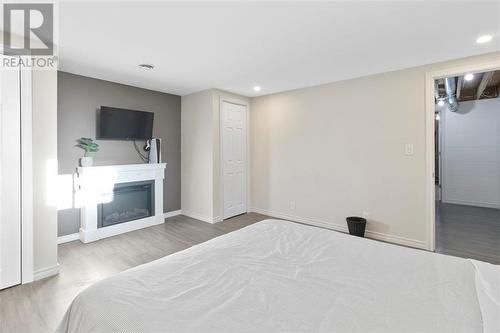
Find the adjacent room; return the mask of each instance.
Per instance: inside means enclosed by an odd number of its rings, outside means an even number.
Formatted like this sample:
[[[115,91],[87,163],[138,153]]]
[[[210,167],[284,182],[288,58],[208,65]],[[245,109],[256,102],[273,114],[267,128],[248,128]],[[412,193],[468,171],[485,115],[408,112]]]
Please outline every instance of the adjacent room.
[[[0,333],[89,332],[500,332],[500,1],[61,1],[5,2],[0,7]]]
[[[436,200],[436,252],[465,257],[474,258],[498,264],[500,263],[500,143],[500,101],[498,94],[500,79],[500,70],[481,73],[472,73],[436,80]]]

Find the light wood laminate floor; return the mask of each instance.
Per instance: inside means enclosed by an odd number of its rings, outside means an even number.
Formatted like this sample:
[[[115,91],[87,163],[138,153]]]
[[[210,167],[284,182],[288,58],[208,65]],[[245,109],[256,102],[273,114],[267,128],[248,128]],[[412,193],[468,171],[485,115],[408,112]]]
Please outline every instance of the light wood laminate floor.
[[[60,275],[40,280],[29,284],[17,286],[0,291],[0,333],[27,332],[53,332],[73,299],[82,290],[100,280],[132,267],[146,263],[185,249],[194,245],[263,220],[270,217],[254,213],[241,215],[215,224],[206,223],[184,216],[178,216],[170,218],[163,224],[100,240],[94,243],[84,244],[78,241],[59,245],[59,253]]]

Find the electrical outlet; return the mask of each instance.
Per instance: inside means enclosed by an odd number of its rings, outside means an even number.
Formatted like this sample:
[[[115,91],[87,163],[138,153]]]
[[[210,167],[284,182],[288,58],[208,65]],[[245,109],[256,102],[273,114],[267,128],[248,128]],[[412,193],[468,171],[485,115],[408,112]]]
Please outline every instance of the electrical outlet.
[[[296,205],[295,202],[296,201],[290,201],[290,205],[289,203],[290,207],[290,210],[295,210]]]

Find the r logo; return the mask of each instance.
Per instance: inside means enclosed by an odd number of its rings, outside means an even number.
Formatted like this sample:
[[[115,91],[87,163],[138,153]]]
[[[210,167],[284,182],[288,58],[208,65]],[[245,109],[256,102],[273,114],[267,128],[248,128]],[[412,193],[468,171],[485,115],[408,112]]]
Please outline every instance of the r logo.
[[[4,46],[5,54],[20,55],[53,55],[53,4],[47,3],[43,4],[33,3],[7,3],[3,5],[4,13],[3,17],[4,23]],[[23,41],[20,46],[18,42],[13,45],[14,41],[14,32],[19,32]],[[21,29],[16,28],[21,27]]]

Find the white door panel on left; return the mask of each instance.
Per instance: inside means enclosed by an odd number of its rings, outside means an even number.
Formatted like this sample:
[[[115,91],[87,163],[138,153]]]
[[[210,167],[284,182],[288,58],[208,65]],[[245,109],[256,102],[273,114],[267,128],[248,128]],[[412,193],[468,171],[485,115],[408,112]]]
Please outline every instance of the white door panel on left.
[[[9,69],[10,70],[0,69],[0,289],[9,287],[21,283],[21,144],[21,120],[20,75],[19,70]]]

